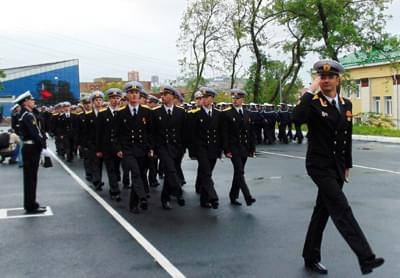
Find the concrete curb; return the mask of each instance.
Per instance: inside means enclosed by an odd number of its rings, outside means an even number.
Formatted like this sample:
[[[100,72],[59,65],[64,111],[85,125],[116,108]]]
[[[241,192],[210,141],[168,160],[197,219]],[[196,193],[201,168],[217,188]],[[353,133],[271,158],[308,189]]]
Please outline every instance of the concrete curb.
[[[353,133],[352,138],[354,140],[361,141],[378,142],[385,143],[400,144],[400,137],[390,137],[380,136],[362,135],[354,135]]]
[[[400,144],[400,137],[393,137],[379,136],[365,135],[361,135],[353,134],[352,137],[353,140],[356,141],[374,142],[387,143],[396,144]],[[307,132],[303,131],[303,135],[306,136]],[[296,130],[292,130],[293,136]],[[275,129],[277,135],[279,131],[277,128],[276,131]]]

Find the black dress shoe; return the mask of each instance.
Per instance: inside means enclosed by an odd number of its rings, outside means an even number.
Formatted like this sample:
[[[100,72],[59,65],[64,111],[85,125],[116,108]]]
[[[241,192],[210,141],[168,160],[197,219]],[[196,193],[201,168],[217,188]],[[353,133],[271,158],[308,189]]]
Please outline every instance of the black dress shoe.
[[[133,206],[135,207],[130,208],[130,212],[134,213],[135,214],[139,214],[140,212],[139,207],[137,206]]]
[[[202,208],[212,208],[212,207],[211,203],[207,202],[206,203],[202,203],[200,204]]]
[[[246,200],[246,204],[247,206],[251,206],[252,204],[256,202],[256,199],[252,197],[251,197],[247,199]]]
[[[241,206],[242,204],[236,200],[231,200],[230,204],[231,202],[231,205],[236,206]]]
[[[374,268],[376,268],[384,264],[384,259],[382,258],[377,258],[373,257],[364,261],[360,264],[362,274],[364,275],[372,272]]]
[[[140,203],[140,208],[143,210],[147,210],[148,208],[148,204],[146,199],[142,199]]]
[[[44,207],[38,207],[38,208],[30,210],[26,210],[26,214],[35,214],[44,213],[48,210]]]
[[[185,200],[181,197],[177,199],[177,202],[179,206],[185,206]]]
[[[172,207],[169,201],[165,201],[167,202],[162,202],[162,205],[163,209],[167,210],[171,210],[172,208]]]
[[[113,200],[117,202],[120,202],[122,199],[120,195],[121,194],[110,194],[111,201],[112,200]]]
[[[213,209],[218,209],[219,204],[218,201],[213,201],[211,204]]]
[[[308,270],[321,274],[327,274],[328,272],[327,268],[319,262],[314,262],[305,260],[305,266]]]

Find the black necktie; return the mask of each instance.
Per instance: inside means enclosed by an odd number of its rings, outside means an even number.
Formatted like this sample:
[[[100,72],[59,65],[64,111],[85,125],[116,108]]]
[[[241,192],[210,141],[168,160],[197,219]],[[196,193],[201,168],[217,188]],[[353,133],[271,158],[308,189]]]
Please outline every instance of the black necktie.
[[[168,111],[168,114],[171,118],[172,114],[171,109],[166,110]]]
[[[243,113],[242,109],[239,109],[239,114],[242,119],[243,117]]]
[[[133,111],[133,116],[136,116],[137,112],[136,108],[134,108]]]
[[[211,117],[211,110],[208,111],[208,116]]]
[[[340,113],[340,109],[336,104],[336,103],[335,99],[332,99],[331,105],[332,104]]]

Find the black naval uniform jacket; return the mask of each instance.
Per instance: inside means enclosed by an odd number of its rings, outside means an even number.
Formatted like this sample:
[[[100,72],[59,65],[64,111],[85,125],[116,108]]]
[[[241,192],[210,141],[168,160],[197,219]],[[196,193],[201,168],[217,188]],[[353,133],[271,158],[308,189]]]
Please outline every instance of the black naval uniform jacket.
[[[200,152],[206,152],[208,159],[214,159],[221,158],[222,154],[222,131],[223,117],[222,112],[213,108],[211,117],[207,114],[203,108],[198,108],[193,114],[191,119],[192,127],[191,126],[192,132],[192,141],[194,153],[196,155]]]
[[[231,153],[238,156],[252,156],[255,151],[255,136],[253,126],[254,124],[251,118],[251,113],[247,110],[242,108],[243,116],[240,115],[235,108],[229,108],[223,111],[224,116],[223,129],[223,148],[225,153]]]
[[[122,151],[124,155],[133,155],[136,157],[142,157],[147,156],[150,150],[154,150],[154,145],[152,125],[152,110],[142,105],[139,105],[137,115],[133,116],[130,111],[129,104],[117,111],[115,122],[115,130],[116,135],[115,148],[117,152]]]
[[[153,110],[153,130],[156,152],[159,152],[160,150],[165,151],[173,158],[181,158],[185,151],[185,134],[184,129],[186,121],[186,113],[184,109],[176,106],[175,105],[172,111],[172,116],[169,116],[166,111],[164,105]]]
[[[73,136],[73,114],[70,113],[69,118],[66,117],[68,116],[64,113],[60,115],[59,116],[57,121],[56,134],[59,136]]]
[[[40,124],[37,118],[33,112],[29,112],[27,109],[23,108],[20,112],[20,120],[19,118],[20,124],[19,131],[21,136],[25,142],[32,141],[33,144],[28,145],[33,145],[39,150],[46,148],[46,138],[41,129]],[[30,159],[29,157],[25,159]],[[40,151],[39,154],[40,156]]]
[[[112,112],[110,108],[108,108],[103,110],[99,113],[97,121],[96,136],[96,152],[100,152],[107,155],[116,155],[117,151],[115,149],[115,142],[116,138],[115,127],[115,122],[117,111],[116,109]]]
[[[352,105],[351,101],[340,96],[339,101],[340,111],[329,102],[320,91],[316,96],[307,92],[302,97],[299,104],[295,107],[293,116],[295,122],[299,124],[307,123],[308,127],[308,148],[306,158],[306,165],[307,171],[310,176],[326,176],[326,175],[345,180],[345,169],[352,167]]]
[[[99,115],[102,112],[98,111],[97,117],[94,110],[90,110],[92,111],[85,112],[85,113],[82,120],[82,126],[80,131],[81,133],[81,145],[88,148],[92,150],[95,150],[96,138],[96,133],[97,123]]]

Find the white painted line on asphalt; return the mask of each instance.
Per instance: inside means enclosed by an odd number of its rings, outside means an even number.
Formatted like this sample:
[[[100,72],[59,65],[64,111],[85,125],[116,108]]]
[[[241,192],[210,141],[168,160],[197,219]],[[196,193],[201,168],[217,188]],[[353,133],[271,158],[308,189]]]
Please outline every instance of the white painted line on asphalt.
[[[384,172],[393,174],[400,175],[400,172],[396,171],[371,167],[359,165],[354,164],[353,167],[365,169],[372,170],[380,172]],[[270,152],[262,151],[258,151],[256,152],[267,154],[284,157],[292,158],[296,159],[300,159],[305,160],[305,157],[296,156],[283,154],[279,153]]]
[[[52,156],[76,182],[96,200],[126,231],[148,252],[163,269],[171,275],[171,277],[177,277],[179,278],[186,276],[178,270],[163,254],[159,251],[139,232],[124,218],[112,207],[92,189],[76,174],[64,163],[50,150],[49,151]]]
[[[43,217],[48,216],[52,216],[54,215],[50,207],[48,205],[46,208],[46,212],[42,213],[34,214],[25,214],[25,212],[24,208],[16,208],[0,209],[0,219],[9,219],[24,218]],[[13,211],[21,211],[21,214],[17,215],[8,215],[8,212],[12,212]]]

